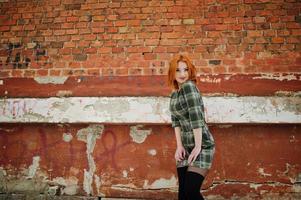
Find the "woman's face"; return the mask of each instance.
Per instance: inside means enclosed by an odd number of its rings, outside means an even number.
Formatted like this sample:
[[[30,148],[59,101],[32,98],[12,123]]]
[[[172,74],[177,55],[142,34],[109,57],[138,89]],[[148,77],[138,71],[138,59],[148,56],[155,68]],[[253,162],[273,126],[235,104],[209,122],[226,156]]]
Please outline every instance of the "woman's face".
[[[179,85],[183,84],[183,83],[189,79],[188,67],[186,63],[181,61],[178,64],[176,71],[175,78]]]

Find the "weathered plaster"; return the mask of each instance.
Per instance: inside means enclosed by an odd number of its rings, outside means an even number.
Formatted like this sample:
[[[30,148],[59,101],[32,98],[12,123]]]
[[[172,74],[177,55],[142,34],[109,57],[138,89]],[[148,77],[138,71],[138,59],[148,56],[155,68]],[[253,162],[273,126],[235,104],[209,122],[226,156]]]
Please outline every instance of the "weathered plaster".
[[[44,99],[32,98],[0,99],[0,122],[15,123],[37,122],[50,123],[131,123],[148,123],[163,124],[170,123],[169,98],[157,97],[71,97],[67,98],[50,98]],[[244,96],[242,97],[203,97],[205,109],[205,115],[207,123],[297,123],[301,123],[301,98],[298,96],[285,97],[281,96],[265,97]]]
[[[33,158],[33,162],[31,166],[29,166],[28,174],[27,178],[33,178],[35,176],[36,172],[37,171],[39,167],[40,157],[38,156],[34,156]]]
[[[147,136],[151,134],[151,130],[142,130],[143,126],[142,125],[138,125],[136,126],[131,126],[130,129],[130,136],[131,136],[133,141],[140,144],[144,142],[147,137]]]
[[[59,177],[54,178],[51,182],[53,183],[51,184],[56,184],[58,186],[64,186],[62,187],[61,187],[60,192],[63,196],[63,194],[70,195],[74,195],[78,193],[79,186],[78,183],[78,179],[76,177],[72,176],[71,176],[67,178]],[[60,187],[54,187],[55,191],[56,190]]]
[[[297,76],[292,74],[287,74],[285,75],[281,73],[280,74],[270,73],[264,73],[266,74],[261,74],[261,76],[256,76],[252,78],[255,79],[266,79],[277,80],[281,81],[286,80],[290,81],[291,80],[298,80]]]
[[[66,142],[70,142],[73,138],[72,134],[70,133],[63,133],[63,140]]]
[[[157,154],[157,150],[155,149],[149,149],[148,152],[148,154],[152,156],[156,156]]]
[[[63,77],[65,76],[43,76],[41,77],[34,77],[34,79],[37,83],[42,84],[64,84],[65,82],[68,78],[67,76]]]
[[[94,159],[92,155],[94,148],[95,148],[96,140],[100,138],[104,130],[104,126],[102,125],[90,125],[89,127],[82,129],[77,132],[77,136],[78,140],[86,142],[87,150],[86,150],[89,168],[88,170],[84,168],[84,180],[83,187],[85,191],[88,195],[92,194],[93,195],[94,193],[92,185],[93,181],[94,174],[96,170],[96,167]],[[94,180],[99,181],[97,178]],[[97,185],[100,182],[96,182]]]
[[[162,189],[166,188],[171,189],[175,189],[177,186],[177,179],[174,175],[169,179],[161,178],[157,180],[156,180],[152,183],[150,185],[148,180],[145,180],[144,183],[143,188],[146,189]]]

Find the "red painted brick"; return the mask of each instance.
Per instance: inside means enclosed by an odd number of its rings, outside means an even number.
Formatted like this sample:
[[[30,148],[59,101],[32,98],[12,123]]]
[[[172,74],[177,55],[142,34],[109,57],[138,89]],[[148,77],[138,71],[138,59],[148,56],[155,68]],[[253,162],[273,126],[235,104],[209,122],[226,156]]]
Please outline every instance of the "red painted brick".
[[[296,36],[300,36],[301,34],[301,29],[295,30],[295,29],[291,31],[291,35]]]
[[[284,43],[284,38],[282,37],[274,37],[276,38],[272,38],[271,41],[273,43]]]

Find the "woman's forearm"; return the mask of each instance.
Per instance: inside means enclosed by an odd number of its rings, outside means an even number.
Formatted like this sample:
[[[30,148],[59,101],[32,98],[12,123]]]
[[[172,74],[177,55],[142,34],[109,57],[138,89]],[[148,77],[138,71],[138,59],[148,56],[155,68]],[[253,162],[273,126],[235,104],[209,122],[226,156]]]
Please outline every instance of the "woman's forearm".
[[[193,129],[194,138],[195,142],[195,146],[200,147],[201,147],[202,143],[202,128],[196,128],[198,129]]]
[[[180,135],[181,131],[179,127],[175,127],[175,135],[176,137],[177,147],[182,147],[183,145],[181,139],[181,133]]]

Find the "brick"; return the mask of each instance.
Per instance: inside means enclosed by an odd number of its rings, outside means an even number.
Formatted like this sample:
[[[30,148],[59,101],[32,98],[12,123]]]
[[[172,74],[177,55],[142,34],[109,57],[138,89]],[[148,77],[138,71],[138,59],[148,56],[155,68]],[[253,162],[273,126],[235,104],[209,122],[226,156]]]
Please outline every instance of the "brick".
[[[209,60],[209,64],[212,65],[220,65],[221,64],[221,60]]]
[[[74,60],[77,61],[86,61],[87,59],[87,55],[85,54],[75,54],[74,56]]]
[[[76,29],[72,29],[70,30],[66,30],[66,34],[69,35],[75,35],[79,33],[80,32]]]
[[[0,31],[2,32],[9,31],[10,30],[10,26],[0,26]]]
[[[74,23],[62,23],[61,26],[61,28],[66,29],[70,29],[74,27]]]
[[[292,44],[300,44],[301,43],[301,39],[299,39],[296,37],[288,37],[287,39],[286,37],[286,42]]]
[[[97,53],[97,48],[93,47],[92,48],[88,48],[84,49],[84,53],[91,54],[93,54]]]
[[[27,77],[35,77],[36,73],[36,71],[34,70],[25,70],[24,73],[24,75],[22,76]]]
[[[145,45],[148,46],[157,46],[159,44],[160,40],[158,39],[145,39]]]
[[[74,17],[67,17],[66,20],[68,22],[78,22],[79,20],[79,18],[77,17],[72,16]]]
[[[213,73],[217,73],[221,74],[222,73],[226,73],[227,71],[226,67],[224,66],[216,66],[212,68],[213,72]]]
[[[280,36],[289,36],[290,34],[291,33],[287,30],[277,30],[277,35]]]
[[[33,17],[33,13],[23,13],[22,16],[23,19],[32,19]]]
[[[68,65],[69,68],[80,68],[81,66],[82,65],[78,62],[70,62]]]
[[[292,30],[292,34],[290,35],[296,36],[300,36],[301,34],[301,29],[297,29],[299,30]]]
[[[59,50],[59,54],[67,55],[71,54],[71,50],[73,49],[70,48],[63,48]]]
[[[100,47],[102,48],[98,48],[97,53],[102,54],[107,54],[112,52],[112,48],[110,47]]]
[[[129,32],[129,31],[128,27],[119,27],[118,30],[119,33],[125,33]]]
[[[104,32],[104,28],[92,28],[92,33],[103,33]]]
[[[66,31],[64,30],[54,30],[53,34],[56,35],[65,35],[66,33]]]
[[[260,52],[264,50],[264,46],[261,44],[254,44],[251,48],[251,50],[256,52]]]
[[[44,36],[51,36],[53,33],[53,31],[51,30],[41,30],[41,35]]]
[[[79,41],[78,46],[79,47],[89,47],[91,42],[89,41]]]
[[[229,44],[240,44],[241,42],[241,38],[237,37],[229,37],[228,40]]]
[[[255,24],[256,23],[265,23],[266,22],[266,18],[264,17],[255,17],[253,19]]]
[[[286,25],[287,28],[290,29],[301,29],[301,24],[296,22],[287,22]]]
[[[251,37],[260,37],[264,34],[263,33],[262,31],[255,31],[251,30],[247,32],[248,36]]]
[[[49,72],[49,71],[44,69],[40,69],[36,71],[36,75],[39,76],[48,76]]]
[[[117,47],[113,47],[112,49],[112,53],[119,53],[124,52],[124,49],[122,48]]]
[[[121,76],[127,76],[128,74],[128,68],[118,68],[115,70],[115,74]]]
[[[269,40],[265,38],[261,37],[260,38],[256,38],[255,41],[255,43],[260,44],[264,44],[269,43]]]
[[[147,60],[152,60],[156,59],[156,54],[152,53],[144,53],[144,59]]]
[[[183,19],[183,24],[187,25],[191,25],[195,24],[195,20],[193,19]]]
[[[128,20],[128,25],[131,26],[140,26],[141,24],[141,20]]]
[[[113,76],[115,74],[113,69],[109,68],[101,68],[103,69],[99,69],[101,70],[101,74],[104,76]]]
[[[92,69],[87,69],[87,73],[88,75],[99,76],[100,74],[100,69],[96,68]]]
[[[280,37],[275,37],[271,39],[271,42],[274,43],[284,43],[284,38]]]
[[[158,46],[154,48],[153,51],[155,53],[163,53],[167,52],[167,48],[162,46]]]
[[[92,30],[89,28],[81,28],[83,29],[79,29],[79,34],[82,35],[87,34],[91,34],[93,29]]]
[[[61,74],[61,70],[51,69],[50,68],[49,75],[52,76],[60,76]]]

